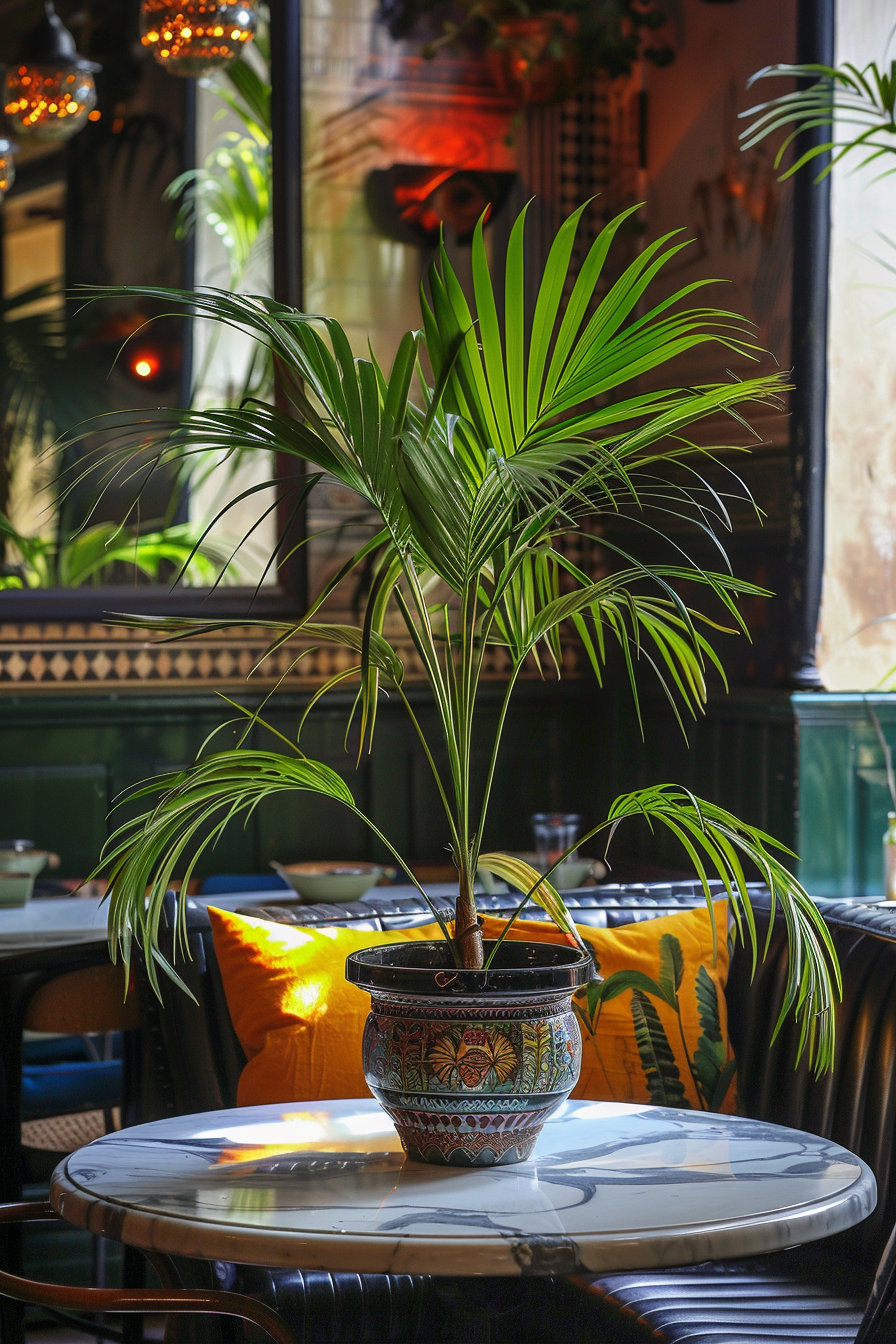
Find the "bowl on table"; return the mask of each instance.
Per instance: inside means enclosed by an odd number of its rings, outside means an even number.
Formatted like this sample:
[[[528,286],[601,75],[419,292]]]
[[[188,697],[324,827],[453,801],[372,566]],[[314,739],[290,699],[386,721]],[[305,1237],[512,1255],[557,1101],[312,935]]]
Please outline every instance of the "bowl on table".
[[[357,901],[383,877],[384,870],[381,866],[370,863],[347,861],[335,862],[308,862],[286,865],[272,862],[271,866],[284,877],[303,900],[308,903],[340,903]]]
[[[30,841],[0,841],[0,907],[24,906],[31,897],[36,876],[46,867],[52,856],[46,851],[36,849]]]

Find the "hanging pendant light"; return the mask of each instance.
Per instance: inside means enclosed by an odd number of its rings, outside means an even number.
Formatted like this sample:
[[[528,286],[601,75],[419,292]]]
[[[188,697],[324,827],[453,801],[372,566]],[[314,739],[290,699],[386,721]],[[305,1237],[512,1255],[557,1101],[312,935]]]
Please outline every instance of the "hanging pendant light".
[[[78,54],[74,38],[55,12],[53,3],[47,2],[43,18],[25,39],[20,59],[8,71],[5,82],[5,113],[8,122],[21,137],[34,141],[57,142],[69,138],[83,127],[96,103],[95,75],[102,67]]]
[[[141,43],[150,50],[158,63],[174,74],[189,77],[199,77],[211,69],[227,65],[238,57],[245,46],[254,39],[258,18],[257,0],[247,0],[243,3],[220,3],[215,0],[182,0],[172,3],[167,0],[143,0],[141,7]]]
[[[15,169],[13,156],[17,146],[4,136],[0,134],[0,201],[15,182]]]

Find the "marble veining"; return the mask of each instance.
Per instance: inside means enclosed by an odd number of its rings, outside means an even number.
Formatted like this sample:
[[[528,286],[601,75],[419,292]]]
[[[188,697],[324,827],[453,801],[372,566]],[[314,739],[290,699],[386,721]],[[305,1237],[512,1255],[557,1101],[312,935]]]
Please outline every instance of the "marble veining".
[[[65,1159],[55,1173],[51,1196],[62,1215],[89,1230],[170,1253],[312,1269],[471,1274],[566,1273],[691,1263],[711,1258],[760,1253],[829,1235],[864,1219],[877,1201],[873,1174],[858,1158],[830,1140],[745,1118],[614,1103],[564,1102],[549,1120],[529,1161],[506,1167],[450,1169],[406,1161],[391,1121],[373,1101],[336,1101],[310,1105],[264,1106],[161,1120],[103,1137]]]

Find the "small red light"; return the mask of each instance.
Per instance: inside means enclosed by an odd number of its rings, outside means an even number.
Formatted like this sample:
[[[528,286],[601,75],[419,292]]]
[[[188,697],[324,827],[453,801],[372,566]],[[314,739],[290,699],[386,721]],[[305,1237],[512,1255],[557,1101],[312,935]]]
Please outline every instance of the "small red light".
[[[147,352],[133,356],[131,363],[131,369],[134,375],[142,379],[154,378],[159,372],[161,367],[161,362],[155,354]]]

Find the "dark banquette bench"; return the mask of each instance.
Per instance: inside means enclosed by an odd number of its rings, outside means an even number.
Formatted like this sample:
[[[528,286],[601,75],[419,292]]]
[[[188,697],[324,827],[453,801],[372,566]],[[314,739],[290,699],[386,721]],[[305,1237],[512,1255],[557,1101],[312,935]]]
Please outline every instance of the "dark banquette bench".
[[[896,909],[846,902],[821,902],[843,969],[844,994],[838,1015],[836,1066],[832,1072],[816,1078],[804,1062],[795,1068],[798,1033],[789,1022],[773,1043],[772,1034],[785,986],[787,939],[781,916],[774,918],[767,955],[751,979],[751,953],[738,942],[733,949],[727,992],[730,1032],[738,1058],[740,1107],[748,1115],[828,1136],[860,1155],[877,1175],[878,1208],[864,1223],[827,1241],[751,1261],[573,1279],[468,1280],[272,1270],[226,1264],[188,1267],[194,1282],[254,1292],[279,1310],[307,1344],[427,1344],[438,1341],[466,1344],[559,1340],[614,1344],[650,1340],[681,1344],[770,1344],[774,1341],[855,1341],[859,1344],[896,1344],[896,1255],[887,1246],[896,1217],[896,1179],[892,1153],[896,1119]],[[191,902],[186,916],[191,960],[178,966],[196,1001],[166,983],[161,1005],[137,970],[143,1049],[141,1112],[148,1119],[233,1106],[244,1057],[230,1022],[205,908]],[[607,927],[670,913],[703,900],[697,883],[633,888],[606,886],[567,897],[578,922]],[[245,913],[291,923],[345,924],[376,929],[408,927],[431,917],[420,897],[391,897],[381,888],[354,905],[256,908]],[[760,886],[751,890],[760,942],[769,935],[769,897]],[[513,908],[511,896],[483,897],[480,904],[497,914]]]

